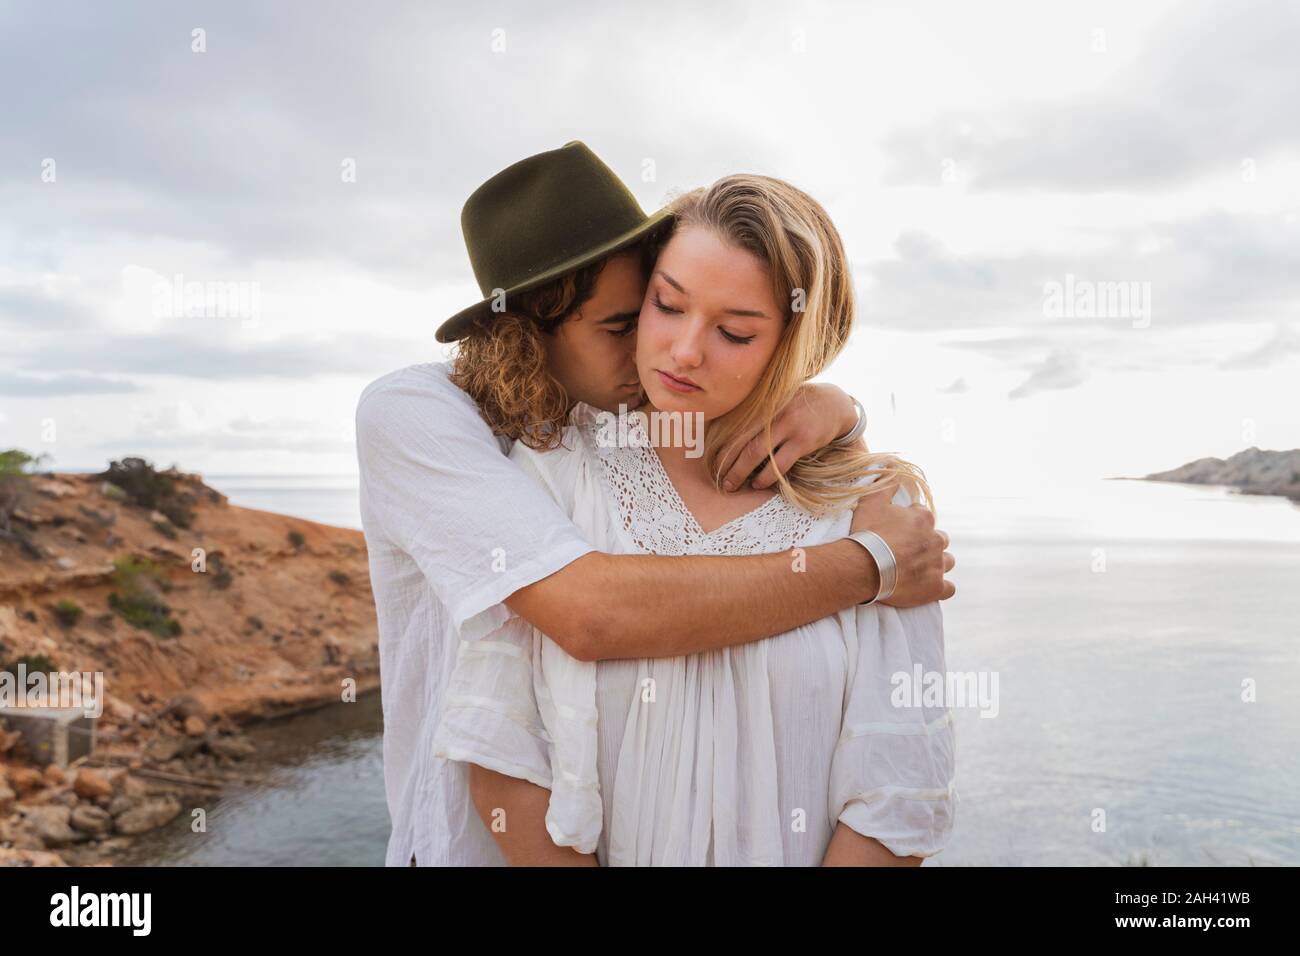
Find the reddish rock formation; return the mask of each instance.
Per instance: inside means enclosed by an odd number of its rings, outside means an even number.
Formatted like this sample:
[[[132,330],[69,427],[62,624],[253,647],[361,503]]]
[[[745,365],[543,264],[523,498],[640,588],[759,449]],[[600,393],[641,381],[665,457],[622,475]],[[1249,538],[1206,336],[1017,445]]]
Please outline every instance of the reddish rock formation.
[[[142,704],[141,691],[161,701],[183,694],[195,697],[207,714],[240,720],[271,716],[341,699],[343,680],[353,678],[359,693],[378,686],[377,632],[363,535],[357,531],[232,505],[193,474],[180,477],[197,499],[188,530],[157,522],[158,513],[123,501],[117,488],[91,475],[32,476],[35,495],[18,518],[45,557],[33,561],[14,543],[0,540],[0,665],[27,656],[45,656],[61,671],[102,671],[114,717]],[[109,605],[114,560],[133,556],[154,562],[170,588],[162,597],[181,627],[180,635],[165,638],[131,625]],[[55,610],[62,600],[74,601],[83,611],[78,623],[65,627]],[[290,543],[290,532],[302,535],[301,548]]]
[[[17,735],[0,724],[0,867],[94,862],[132,835],[165,824],[187,808],[187,795],[211,796],[254,748],[238,730],[241,723],[341,701],[346,687],[361,694],[379,687],[377,632],[362,533],[234,505],[195,475],[168,472],[184,500],[184,509],[135,505],[121,489],[98,476],[33,474],[30,492],[10,520],[21,538],[0,541],[0,666],[43,660],[59,672],[102,672],[104,696],[96,753],[63,771],[32,766]],[[121,600],[123,578],[114,561],[149,561],[149,571],[135,577],[140,592],[167,616],[153,629],[132,625]]]

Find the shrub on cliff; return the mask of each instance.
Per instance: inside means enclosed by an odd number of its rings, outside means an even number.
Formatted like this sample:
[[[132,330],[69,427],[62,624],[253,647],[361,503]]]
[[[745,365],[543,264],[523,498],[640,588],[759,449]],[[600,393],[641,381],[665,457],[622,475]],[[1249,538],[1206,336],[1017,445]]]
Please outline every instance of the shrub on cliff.
[[[216,572],[213,578],[213,583],[216,588],[220,590],[225,590],[229,588],[233,581],[233,576],[230,570],[225,566],[224,561],[220,554],[213,553],[210,557],[208,563],[212,570]]]
[[[62,599],[55,605],[54,614],[60,625],[67,629],[76,625],[84,614],[82,607],[76,602],[70,599]]]
[[[178,490],[174,474],[157,471],[145,458],[128,457],[118,461],[112,461],[106,471],[97,476],[120,488],[132,503],[161,512],[177,527],[188,528],[193,520],[193,513],[188,509],[195,501],[193,494]]]
[[[182,629],[179,621],[172,617],[170,607],[162,600],[161,593],[171,588],[154,564],[146,559],[133,557],[114,560],[113,583],[116,589],[109,594],[108,604],[132,626],[152,632],[161,637],[173,637],[179,635]]]
[[[9,663],[0,667],[0,672],[7,672],[17,678],[19,665],[24,665],[26,674],[43,673],[53,673],[57,671],[53,661],[47,655],[24,655]]]
[[[20,510],[30,494],[30,472],[49,456],[43,453],[35,456],[16,448],[0,452],[0,539],[16,542],[28,557],[35,558],[43,557],[41,551],[22,530],[13,525],[14,514]]]

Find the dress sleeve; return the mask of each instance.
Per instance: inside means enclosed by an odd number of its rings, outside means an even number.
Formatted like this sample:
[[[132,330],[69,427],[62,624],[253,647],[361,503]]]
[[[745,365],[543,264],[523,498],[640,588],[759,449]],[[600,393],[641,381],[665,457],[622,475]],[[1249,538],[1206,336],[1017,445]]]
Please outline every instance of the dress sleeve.
[[[841,613],[849,661],[849,674],[841,732],[832,761],[830,795],[830,819],[842,822],[858,833],[876,839],[897,856],[932,856],[944,848],[951,834],[958,798],[955,786],[955,740],[952,711],[947,700],[942,611],[938,602],[900,610],[886,605],[853,608]],[[894,502],[903,504],[911,498],[900,488]]]
[[[414,560],[429,585],[448,609],[461,638],[472,640],[492,632],[506,621],[507,611],[501,602],[515,591],[552,574],[593,549],[551,495],[515,461],[503,454],[499,442],[478,414],[472,400],[444,377],[416,368],[390,374],[367,387],[358,403],[356,414],[357,449],[363,512],[372,518],[372,527]]]

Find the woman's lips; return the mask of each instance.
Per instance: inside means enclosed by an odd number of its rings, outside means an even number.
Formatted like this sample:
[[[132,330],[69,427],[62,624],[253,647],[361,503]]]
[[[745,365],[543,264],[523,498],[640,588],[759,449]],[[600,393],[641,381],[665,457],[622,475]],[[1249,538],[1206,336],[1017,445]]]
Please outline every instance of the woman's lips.
[[[662,383],[667,387],[679,393],[692,393],[701,390],[699,386],[687,382],[676,378],[660,370],[656,370]]]

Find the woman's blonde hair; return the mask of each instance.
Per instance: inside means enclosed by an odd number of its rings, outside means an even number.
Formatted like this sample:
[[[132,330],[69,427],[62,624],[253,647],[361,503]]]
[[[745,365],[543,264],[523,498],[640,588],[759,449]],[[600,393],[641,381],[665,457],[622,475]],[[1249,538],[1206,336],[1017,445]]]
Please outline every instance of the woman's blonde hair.
[[[773,461],[771,426],[778,413],[787,406],[801,386],[826,369],[847,343],[855,314],[854,290],[841,238],[823,207],[800,189],[779,179],[740,173],[682,195],[673,202],[674,224],[658,241],[665,244],[677,230],[693,227],[709,229],[723,240],[756,255],[768,272],[776,302],[785,306],[784,330],[778,346],[755,388],[736,408],[708,424],[703,455],[716,484],[721,489],[722,463],[750,431],[761,427],[769,461]],[[929,487],[920,468],[892,454],[830,445],[800,459],[777,481],[782,495],[805,510],[816,514],[848,506],[864,492],[853,483],[874,471],[882,488],[894,478],[917,500],[933,508]]]

